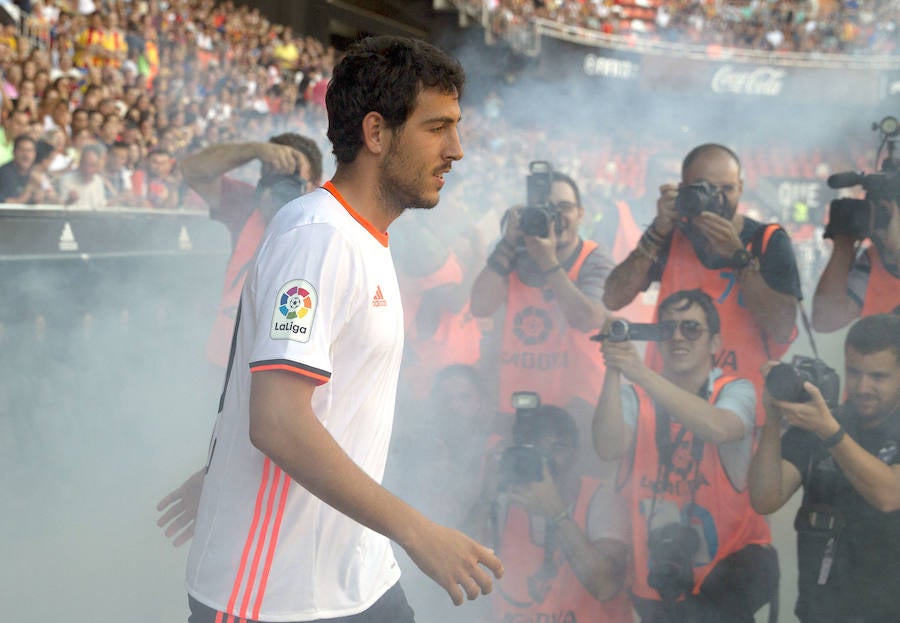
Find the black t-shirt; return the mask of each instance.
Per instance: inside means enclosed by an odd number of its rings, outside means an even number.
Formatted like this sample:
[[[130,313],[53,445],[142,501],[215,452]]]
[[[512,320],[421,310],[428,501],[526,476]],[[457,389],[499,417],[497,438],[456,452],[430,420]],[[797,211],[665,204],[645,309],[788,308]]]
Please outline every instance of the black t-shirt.
[[[27,173],[23,175],[18,170],[14,162],[10,162],[0,167],[0,202],[6,202],[9,198],[16,197],[22,194],[29,180],[29,176]]]
[[[739,237],[744,246],[752,242],[751,251],[759,255],[760,265],[760,272],[767,285],[775,291],[795,296],[798,300],[802,299],[799,272],[789,236],[780,226],[771,236],[764,252],[762,252],[761,238],[766,225],[744,216],[743,225]],[[659,281],[667,262],[672,237],[669,236],[660,251],[659,257],[650,270],[650,282]]]
[[[803,479],[804,499],[795,522],[798,533],[798,553],[799,593],[796,612],[801,621],[844,622],[855,616],[862,622],[890,621],[900,619],[900,512],[884,513],[867,503],[854,488],[815,434],[791,427],[782,438],[782,457],[798,469]],[[868,452],[889,465],[900,464],[900,415],[872,428],[862,430],[855,415],[845,405],[838,416],[847,433]],[[834,560],[828,570],[826,551],[833,537]],[[829,529],[831,516],[835,521],[835,528]]]

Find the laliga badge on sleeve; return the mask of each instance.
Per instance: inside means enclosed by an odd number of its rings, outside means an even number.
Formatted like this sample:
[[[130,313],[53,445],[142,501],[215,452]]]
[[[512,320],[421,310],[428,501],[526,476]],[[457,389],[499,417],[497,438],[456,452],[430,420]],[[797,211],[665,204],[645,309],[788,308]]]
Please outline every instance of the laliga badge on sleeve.
[[[304,280],[292,280],[283,285],[276,295],[270,339],[279,340],[287,339],[303,343],[308,342],[317,306],[317,293],[310,283]]]

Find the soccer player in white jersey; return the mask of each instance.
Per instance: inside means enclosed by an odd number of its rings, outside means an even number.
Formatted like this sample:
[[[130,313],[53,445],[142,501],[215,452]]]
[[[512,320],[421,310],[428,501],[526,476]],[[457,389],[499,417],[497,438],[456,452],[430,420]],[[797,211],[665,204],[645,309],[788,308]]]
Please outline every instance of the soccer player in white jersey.
[[[447,591],[456,605],[490,591],[503,566],[492,551],[461,533],[431,521],[380,486],[388,449],[403,340],[402,310],[386,229],[406,209],[435,207],[445,175],[463,155],[457,128],[460,118],[459,97],[465,77],[460,64],[429,44],[404,38],[380,37],[358,42],[335,68],[326,98],[329,120],[328,135],[338,162],[335,177],[322,188],[286,204],[272,220],[243,290],[232,358],[214,432],[187,571],[191,623],[262,621],[282,622],[336,620],[352,623],[410,623],[414,616],[398,584],[399,572],[388,539],[402,546],[417,565]]]

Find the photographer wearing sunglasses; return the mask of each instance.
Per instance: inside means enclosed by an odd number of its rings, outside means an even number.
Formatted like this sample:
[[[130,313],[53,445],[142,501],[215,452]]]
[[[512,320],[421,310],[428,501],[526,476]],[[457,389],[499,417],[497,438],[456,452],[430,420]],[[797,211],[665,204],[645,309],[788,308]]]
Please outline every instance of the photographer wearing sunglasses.
[[[693,621],[752,622],[755,611],[771,600],[778,578],[777,560],[766,521],[751,509],[746,489],[756,405],[755,390],[749,380],[727,375],[713,365],[713,356],[721,346],[721,322],[712,298],[701,290],[679,290],[659,304],[661,373],[647,366],[631,341],[603,340],[601,350],[608,371],[593,419],[593,445],[602,459],[619,459],[618,484],[631,517],[634,578],[631,588],[633,604],[643,623],[660,623]],[[622,376],[630,383],[620,386]]]

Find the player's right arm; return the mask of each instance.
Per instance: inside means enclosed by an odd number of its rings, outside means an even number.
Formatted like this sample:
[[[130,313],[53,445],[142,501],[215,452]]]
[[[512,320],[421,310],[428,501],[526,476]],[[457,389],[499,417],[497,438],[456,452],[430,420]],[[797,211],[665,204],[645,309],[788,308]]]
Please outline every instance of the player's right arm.
[[[312,397],[316,383],[307,377],[289,371],[267,370],[252,373],[250,404],[250,438],[253,444],[312,494],[349,517],[397,542],[420,568],[446,590],[456,605],[463,603],[463,591],[470,600],[492,591],[492,580],[488,569],[497,577],[502,576],[503,566],[493,552],[462,533],[434,523],[382,487],[351,460],[316,416],[312,407]]]
[[[651,254],[639,251],[636,247],[620,264],[615,267],[608,277],[605,286],[603,303],[610,310],[618,310],[631,303],[638,294],[648,288],[652,281],[651,270],[656,263]],[[666,184],[660,187],[660,196],[657,202],[657,215],[651,226],[656,236],[664,238],[670,237],[675,225],[676,215],[674,207],[678,189],[677,185]],[[657,255],[659,251],[658,245],[654,250]]]

